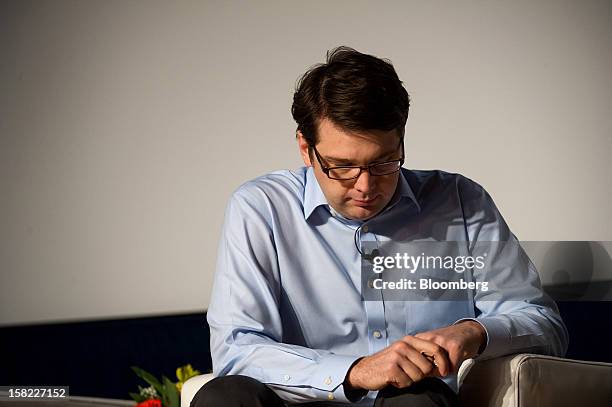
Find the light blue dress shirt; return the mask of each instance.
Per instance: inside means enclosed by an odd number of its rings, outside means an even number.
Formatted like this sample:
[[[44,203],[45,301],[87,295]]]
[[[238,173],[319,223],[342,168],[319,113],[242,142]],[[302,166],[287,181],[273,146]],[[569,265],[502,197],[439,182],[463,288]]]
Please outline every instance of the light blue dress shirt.
[[[490,197],[480,185],[460,175],[436,171],[417,171],[402,169],[395,195],[384,212],[364,222],[343,218],[329,206],[311,168],[304,167],[294,171],[276,171],[246,183],[233,194],[226,211],[211,300],[207,316],[211,331],[211,349],[214,376],[237,374],[253,377],[269,386],[284,400],[295,403],[322,400],[332,400],[348,403],[342,384],[350,367],[358,358],[381,350],[405,336],[449,325],[466,318],[474,318],[486,329],[488,340],[481,358],[526,351],[563,356],[567,345],[567,332],[554,303],[542,292],[537,272],[519,245],[512,255],[493,267],[508,289],[497,293],[494,301],[477,295],[470,301],[363,301],[361,293],[361,257],[354,240],[356,236],[360,243],[399,236],[405,240],[460,241],[516,241]],[[356,405],[372,405],[377,392],[370,392]],[[456,390],[456,375],[444,379]]]

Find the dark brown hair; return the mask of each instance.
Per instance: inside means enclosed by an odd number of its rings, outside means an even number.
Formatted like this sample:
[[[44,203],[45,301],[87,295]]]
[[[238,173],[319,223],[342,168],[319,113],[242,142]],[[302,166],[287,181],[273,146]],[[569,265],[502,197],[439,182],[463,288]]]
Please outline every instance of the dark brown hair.
[[[361,53],[349,47],[341,46],[327,52],[326,63],[313,66],[299,79],[293,99],[292,114],[298,129],[303,134],[309,145],[315,145],[317,141],[316,129],[319,120],[324,117],[344,129],[361,131],[374,129],[388,131],[396,129],[399,137],[403,137],[410,104],[409,97],[390,61],[381,59],[371,55]]]

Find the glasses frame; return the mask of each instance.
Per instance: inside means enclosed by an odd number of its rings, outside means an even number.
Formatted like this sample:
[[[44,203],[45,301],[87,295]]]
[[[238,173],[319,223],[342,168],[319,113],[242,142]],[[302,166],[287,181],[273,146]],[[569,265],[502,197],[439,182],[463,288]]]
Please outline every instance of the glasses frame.
[[[403,137],[399,144],[398,149],[401,149],[401,157],[398,159],[382,162],[370,164],[363,166],[328,166],[324,165],[322,161],[323,159],[317,150],[315,145],[310,146],[313,150],[323,172],[330,179],[343,181],[355,179],[359,178],[363,171],[366,169],[371,176],[381,176],[390,175],[400,171],[405,159],[404,152]],[[356,176],[349,178],[337,178],[330,176],[330,171],[337,169],[353,169],[357,167],[360,171]],[[371,172],[371,168],[377,166],[392,163],[394,162],[398,162],[400,163],[396,171],[384,174],[374,174]]]

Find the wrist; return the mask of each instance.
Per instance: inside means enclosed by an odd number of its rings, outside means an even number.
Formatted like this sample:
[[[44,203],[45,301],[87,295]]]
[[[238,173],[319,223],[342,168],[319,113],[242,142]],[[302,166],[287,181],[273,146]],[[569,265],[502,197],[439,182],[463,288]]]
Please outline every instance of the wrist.
[[[352,402],[357,401],[365,396],[369,391],[359,386],[356,379],[357,375],[356,367],[359,362],[363,359],[363,357],[356,360],[351,366],[348,371],[343,383],[343,387],[346,398]]]
[[[487,333],[483,326],[479,323],[473,320],[466,320],[461,323],[469,324],[474,333],[474,337],[477,338],[478,344],[476,356],[480,355],[486,347],[487,341]]]
[[[345,377],[343,384],[347,389],[355,390],[360,389],[360,387],[357,382],[358,369],[357,366],[364,357],[361,357],[356,360],[353,363],[349,368]]]

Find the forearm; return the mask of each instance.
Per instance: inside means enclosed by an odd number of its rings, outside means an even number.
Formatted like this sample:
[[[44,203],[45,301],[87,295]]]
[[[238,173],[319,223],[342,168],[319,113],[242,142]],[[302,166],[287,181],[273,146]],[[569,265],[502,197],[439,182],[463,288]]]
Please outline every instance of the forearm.
[[[211,350],[213,361],[213,368],[215,376],[240,374],[252,377],[269,386],[284,400],[296,403],[330,399],[349,402],[344,392],[343,383],[347,373],[353,363],[357,360],[359,356],[337,355],[328,351],[312,349],[300,346],[282,343],[254,333],[222,334],[211,326],[212,330],[211,341]]]
[[[567,331],[554,305],[550,306],[537,305],[516,301],[508,301],[501,305],[499,310],[494,313],[485,313],[474,319],[485,328],[487,335],[487,343],[481,355],[482,358],[491,358],[513,353],[528,352],[546,354],[556,356],[563,356],[567,350],[568,336]]]

